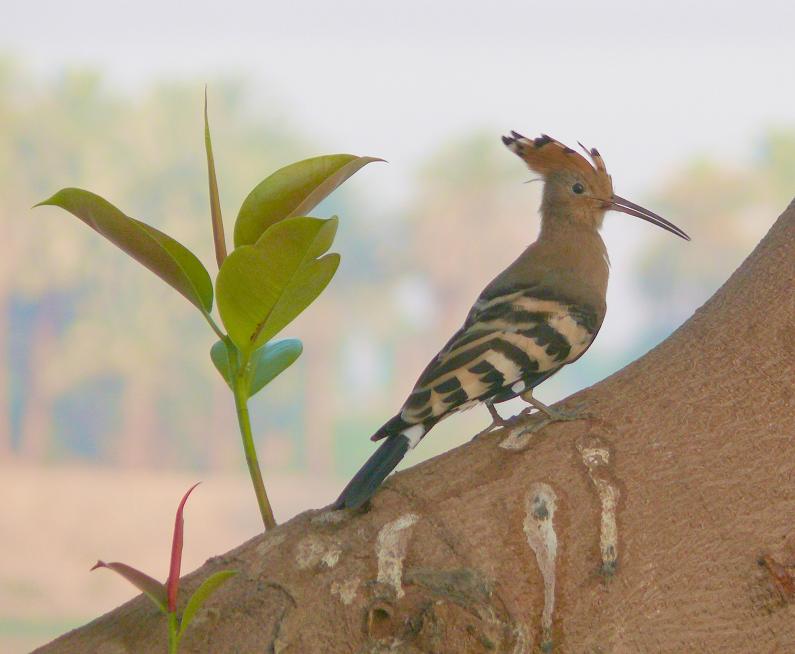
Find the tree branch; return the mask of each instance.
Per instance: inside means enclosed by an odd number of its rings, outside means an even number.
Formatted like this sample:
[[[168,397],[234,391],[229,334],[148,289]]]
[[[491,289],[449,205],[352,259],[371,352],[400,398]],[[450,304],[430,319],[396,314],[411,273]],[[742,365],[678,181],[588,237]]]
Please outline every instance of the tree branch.
[[[185,579],[185,597],[210,573],[228,567],[241,571],[212,598],[183,640],[183,652],[528,652],[551,647],[557,652],[795,652],[795,607],[793,597],[795,563],[795,202],[727,283],[674,334],[642,358],[569,400],[586,403],[592,419],[548,426],[517,450],[500,447],[508,435],[498,431],[392,477],[375,497],[368,512],[353,514],[310,511],[208,563]],[[154,652],[163,650],[166,625],[145,598],[139,598],[38,650],[43,653]]]

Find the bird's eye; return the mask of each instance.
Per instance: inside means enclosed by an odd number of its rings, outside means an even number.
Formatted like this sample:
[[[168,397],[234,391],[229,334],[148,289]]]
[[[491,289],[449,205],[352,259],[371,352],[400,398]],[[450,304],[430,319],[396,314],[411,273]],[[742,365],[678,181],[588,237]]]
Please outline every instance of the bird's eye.
[[[571,187],[572,191],[576,194],[582,194],[585,190],[583,185],[581,183],[577,182]]]

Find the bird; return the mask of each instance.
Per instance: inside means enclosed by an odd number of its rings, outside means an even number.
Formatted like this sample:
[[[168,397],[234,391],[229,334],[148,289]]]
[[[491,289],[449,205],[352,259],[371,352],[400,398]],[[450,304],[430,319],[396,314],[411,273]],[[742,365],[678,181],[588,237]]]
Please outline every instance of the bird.
[[[536,240],[486,286],[469,311],[461,328],[454,334],[422,372],[400,411],[370,437],[383,443],[354,476],[331,508],[336,509],[356,509],[365,504],[409,450],[414,448],[441,419],[479,404],[485,404],[493,419],[489,429],[512,424],[518,417],[503,419],[494,405],[521,396],[529,405],[519,416],[534,408],[550,421],[577,419],[578,415],[548,407],[532,396],[533,389],[567,365],[576,361],[590,348],[605,318],[609,263],[606,247],[599,233],[606,211],[613,210],[643,219],[689,241],[690,237],[680,228],[656,214],[614,193],[611,177],[598,150],[580,145],[586,156],[545,134],[530,139],[514,131],[501,138],[505,146],[520,158],[543,182],[540,232]]]

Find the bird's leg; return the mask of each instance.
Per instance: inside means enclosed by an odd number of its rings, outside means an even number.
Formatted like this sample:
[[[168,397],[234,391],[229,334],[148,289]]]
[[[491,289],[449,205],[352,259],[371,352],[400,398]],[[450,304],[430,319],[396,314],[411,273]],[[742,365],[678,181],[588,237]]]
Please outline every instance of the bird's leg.
[[[529,389],[520,395],[522,399],[529,403],[553,422],[578,420],[587,417],[586,413],[575,410],[571,411],[560,409],[555,409],[543,403],[532,395],[532,389]]]
[[[491,424],[475,435],[472,440],[474,440],[498,428],[506,428],[511,427],[515,424],[521,413],[506,419],[501,417],[497,410],[491,402],[484,402],[492,418]]]
[[[539,421],[522,429],[522,433],[533,433],[554,422],[581,420],[588,417],[588,413],[575,410],[571,411],[567,410],[555,409],[541,402],[532,395],[532,389],[529,389],[520,394],[520,397],[545,416]],[[529,407],[522,412],[529,411]]]

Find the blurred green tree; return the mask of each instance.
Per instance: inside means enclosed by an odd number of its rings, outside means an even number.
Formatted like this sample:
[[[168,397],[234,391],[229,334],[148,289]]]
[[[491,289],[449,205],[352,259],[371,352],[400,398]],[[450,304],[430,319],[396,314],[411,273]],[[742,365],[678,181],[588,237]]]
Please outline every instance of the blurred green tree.
[[[212,269],[215,264],[207,237],[206,171],[201,140],[200,83],[170,79],[127,96],[96,72],[69,70],[52,79],[37,79],[14,61],[0,59],[0,220],[6,228],[0,247],[0,347],[5,354],[0,371],[0,457],[14,452],[36,458],[85,456],[125,465],[175,465],[177,452],[188,453],[180,465],[239,466],[236,438],[220,436],[234,424],[234,412],[221,381],[204,365],[209,336],[191,307],[155,278],[61,214],[30,219],[30,206],[61,185],[88,186],[182,241]],[[255,433],[267,434],[262,456],[282,468],[310,469],[317,475],[351,470],[371,448],[367,437],[394,411],[429,358],[459,324],[477,292],[535,236],[540,185],[519,183],[530,178],[503,150],[493,130],[483,129],[448,141],[417,172],[415,192],[404,207],[372,210],[366,202],[352,209],[348,192],[333,196],[322,210],[344,215],[337,241],[345,263],[308,318],[297,319],[295,332],[314,353],[298,361],[293,374],[278,380],[252,409]],[[650,193],[650,204],[694,232],[688,248],[670,248],[663,239],[637,253],[637,301],[645,321],[630,349],[642,351],[669,333],[728,276],[790,199],[795,167],[795,130],[782,128],[765,132],[747,165],[732,169],[711,157],[696,157]],[[258,174],[319,151],[271,98],[252,98],[242,80],[213,81],[213,121],[222,208],[228,218],[237,213],[236,203],[258,180]],[[619,365],[590,357],[577,368],[578,382],[587,383]],[[444,425],[422,454],[429,455],[450,445],[457,427]],[[92,411],[83,391],[114,408],[109,414]],[[483,416],[464,414],[463,418],[473,430]],[[167,311],[170,324],[150,318]],[[163,367],[166,353],[174,364]]]
[[[639,251],[636,259],[639,300],[644,307],[645,325],[641,338],[647,347],[663,338],[680,324],[724,282],[771,226],[771,217],[778,216],[792,199],[795,188],[795,128],[774,128],[766,131],[754,146],[752,157],[743,165],[732,167],[709,155],[698,156],[675,171],[652,195],[661,213],[688,227],[694,240],[687,248],[672,248],[669,243],[659,240]]]
[[[175,234],[208,263],[214,260],[207,242],[206,172],[202,140],[201,85],[186,81],[161,83],[142,95],[124,97],[94,72],[67,71],[54,80],[34,82],[21,67],[6,59],[0,65],[0,217],[7,235],[0,247],[0,347],[9,354],[0,370],[0,454],[12,452],[38,459],[59,456],[96,456],[126,464],[173,464],[164,434],[178,435],[200,425],[200,438],[173,445],[173,451],[189,451],[191,464],[221,460],[211,426],[234,425],[228,402],[208,402],[222,383],[206,365],[208,334],[187,305],[114,248],[100,247],[94,235],[54,212],[35,221],[27,219],[31,204],[61,185],[91,186],[167,232]],[[222,198],[242,198],[263,170],[272,169],[308,149],[277,108],[256,115],[253,100],[242,92],[243,82],[226,80],[213,84],[218,99],[214,107],[224,148],[218,155],[221,175]],[[90,380],[118,379],[117,416],[82,413],[86,423],[72,426],[55,421],[56,407],[75,395],[74,387],[103,388]],[[68,436],[77,429],[95,435],[75,440]],[[168,324],[151,318],[167,310],[172,318]],[[157,458],[146,438],[161,444]],[[177,401],[173,389],[179,389],[185,399]],[[238,207],[223,207],[233,217]],[[233,438],[229,446],[233,454],[237,446]],[[224,166],[227,157],[235,166]]]

